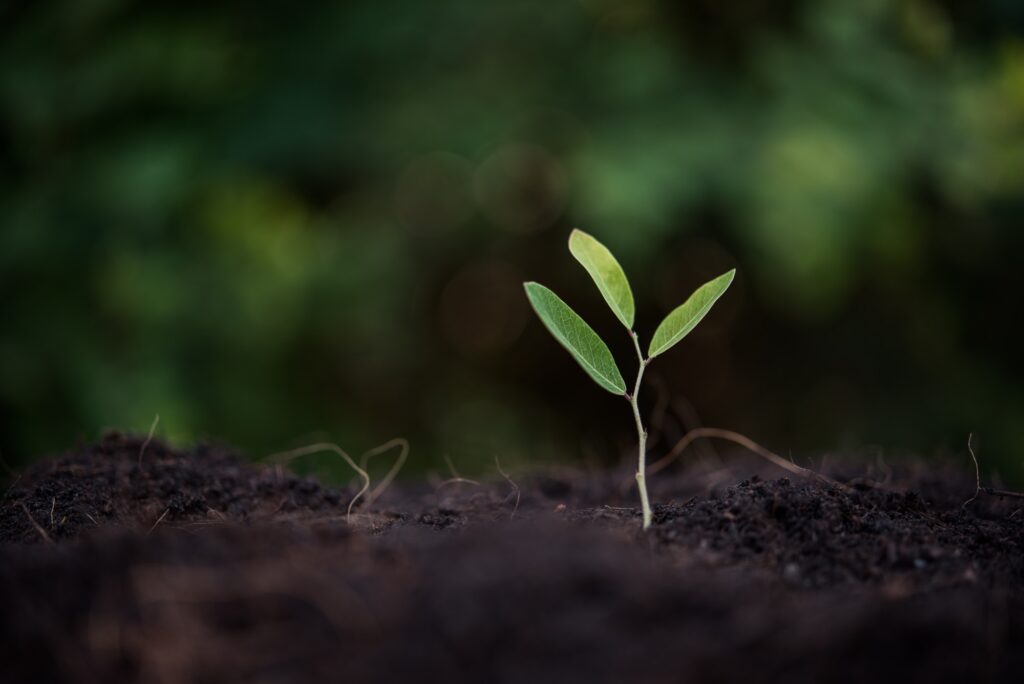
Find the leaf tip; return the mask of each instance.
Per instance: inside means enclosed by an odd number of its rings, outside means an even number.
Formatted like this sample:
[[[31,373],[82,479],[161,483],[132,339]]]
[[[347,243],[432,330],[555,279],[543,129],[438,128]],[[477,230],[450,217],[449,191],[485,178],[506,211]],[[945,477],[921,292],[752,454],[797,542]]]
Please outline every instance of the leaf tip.
[[[593,237],[579,228],[573,228],[570,233],[567,241],[570,251],[574,251],[574,246],[579,244],[580,240]]]
[[[720,276],[719,277],[720,280],[724,281],[726,289],[730,286],[734,279],[737,272],[737,268],[733,268],[728,271]]]

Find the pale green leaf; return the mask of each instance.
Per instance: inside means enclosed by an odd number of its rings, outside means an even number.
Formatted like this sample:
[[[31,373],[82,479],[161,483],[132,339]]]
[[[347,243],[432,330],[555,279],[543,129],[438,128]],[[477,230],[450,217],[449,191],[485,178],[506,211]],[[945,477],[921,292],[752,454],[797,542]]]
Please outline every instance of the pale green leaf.
[[[635,310],[634,301],[626,275],[620,265],[608,249],[592,236],[578,229],[573,229],[569,239],[569,249],[572,254],[591,276],[608,305],[627,329],[632,329]]]
[[[535,282],[526,282],[524,287],[530,303],[543,323],[560,344],[565,347],[589,375],[603,388],[615,394],[626,394],[626,385],[609,349],[593,329],[563,301],[549,289]]]
[[[652,358],[661,354],[683,339],[701,321],[721,295],[728,289],[735,275],[735,268],[701,286],[685,302],[670,313],[657,328],[652,338],[649,349],[649,357]]]

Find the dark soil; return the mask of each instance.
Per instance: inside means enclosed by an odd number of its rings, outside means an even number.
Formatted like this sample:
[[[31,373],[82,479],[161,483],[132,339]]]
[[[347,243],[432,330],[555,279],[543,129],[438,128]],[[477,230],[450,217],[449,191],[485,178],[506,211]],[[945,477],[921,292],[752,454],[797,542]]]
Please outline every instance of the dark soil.
[[[155,441],[139,463],[140,439],[116,437],[38,464],[15,480],[0,500],[0,680],[15,682],[73,681],[208,682],[750,682],[936,682],[1021,681],[1024,671],[1024,516],[1012,502],[985,496],[963,508],[974,487],[971,474],[944,471],[851,469],[843,487],[785,479],[759,463],[729,457],[730,468],[700,466],[652,478],[656,526],[642,535],[628,472],[569,473],[517,478],[522,500],[507,480],[396,487],[345,522],[351,492],[330,489],[277,468],[252,467],[218,446],[176,451]]]

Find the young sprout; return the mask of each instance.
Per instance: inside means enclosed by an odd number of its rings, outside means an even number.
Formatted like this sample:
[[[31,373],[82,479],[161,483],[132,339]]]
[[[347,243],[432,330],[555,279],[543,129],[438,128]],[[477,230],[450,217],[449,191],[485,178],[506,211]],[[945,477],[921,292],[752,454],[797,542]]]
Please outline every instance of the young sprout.
[[[642,507],[643,529],[648,530],[652,516],[646,484],[646,432],[639,411],[638,396],[644,371],[653,358],[662,354],[679,342],[700,322],[733,281],[735,268],[699,287],[685,302],[670,313],[656,329],[645,356],[642,351],[638,335],[633,328],[635,309],[632,293],[624,271],[609,250],[592,236],[577,229],[572,231],[569,240],[570,252],[589,274],[612,311],[628,331],[637,354],[639,365],[632,393],[628,391],[626,384],[608,347],[592,328],[552,291],[536,282],[525,282],[524,287],[529,301],[544,325],[561,345],[565,348],[598,385],[612,393],[626,398],[631,406],[638,434],[638,468],[636,476]]]

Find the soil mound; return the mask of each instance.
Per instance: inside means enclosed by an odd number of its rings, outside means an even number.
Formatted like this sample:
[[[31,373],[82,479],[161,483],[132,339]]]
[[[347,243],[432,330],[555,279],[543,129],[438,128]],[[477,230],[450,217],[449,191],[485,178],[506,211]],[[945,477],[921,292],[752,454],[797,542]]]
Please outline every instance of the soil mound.
[[[702,472],[659,473],[651,487],[657,506],[653,530],[642,534],[627,472],[584,473],[569,471],[507,481],[397,486],[346,521],[352,491],[336,490],[276,468],[250,466],[222,446],[176,450],[154,441],[139,460],[142,440],[116,435],[36,465],[13,481],[0,501],[0,652],[8,681],[241,682],[435,682],[1018,681],[1024,666],[1024,517],[1011,502],[985,497],[963,508],[972,480],[914,466],[889,476],[885,486],[861,480],[838,486],[766,476],[758,464],[745,464],[714,486]]]

